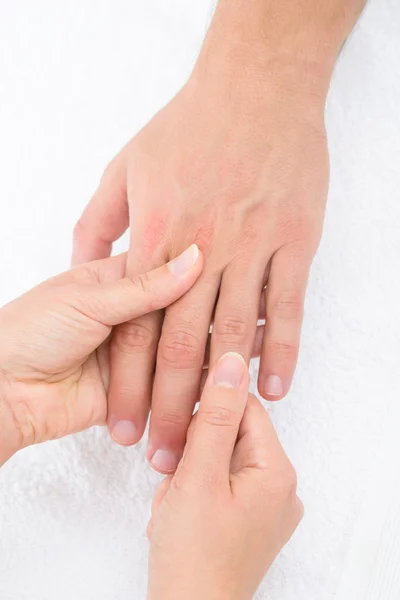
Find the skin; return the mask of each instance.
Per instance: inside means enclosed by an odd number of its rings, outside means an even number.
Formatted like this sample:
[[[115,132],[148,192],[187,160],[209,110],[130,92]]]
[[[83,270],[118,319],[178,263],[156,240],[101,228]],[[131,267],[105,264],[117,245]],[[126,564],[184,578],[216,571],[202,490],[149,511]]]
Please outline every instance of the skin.
[[[203,268],[203,256],[192,246],[179,260],[133,279],[125,277],[126,254],[85,265],[51,279],[4,307],[0,311],[0,422],[1,426],[0,465],[23,447],[68,435],[95,425],[104,425],[107,417],[107,395],[109,376],[108,343],[113,327],[130,319],[164,307],[175,301],[193,285]]]
[[[163,313],[153,314],[125,324],[117,329],[110,349],[112,369],[110,384],[108,425],[113,438],[129,446],[142,437],[151,407],[148,459],[156,470],[173,473],[181,457],[201,381],[210,323],[214,323],[209,351],[211,366],[226,352],[235,348],[249,361],[254,345],[261,297],[265,305],[266,323],[262,344],[258,389],[266,400],[279,400],[289,391],[298,355],[305,294],[310,267],[321,237],[328,186],[329,164],[324,118],[325,101],[336,57],[362,10],[364,0],[292,0],[289,7],[281,0],[250,0],[243,11],[243,0],[221,0],[191,78],[175,98],[123,149],[106,170],[99,187],[75,229],[73,261],[77,263],[109,255],[113,243],[130,225],[131,239],[126,272],[131,276],[163,263],[194,239],[207,258],[203,273],[190,292]]]
[[[153,503],[152,517],[148,529],[150,541],[148,600],[226,600],[250,600],[276,556],[292,535],[303,516],[303,507],[296,495],[296,475],[279,442],[267,413],[254,396],[248,396],[248,371],[242,356],[229,354],[224,356],[210,374],[201,399],[199,411],[192,423],[184,455],[174,476],[166,478],[159,488]],[[229,370],[234,382],[227,382]]]
[[[296,495],[296,475],[282,449],[266,412],[254,397],[248,397],[249,374],[245,360],[238,353],[225,355],[211,371],[205,385],[198,412],[192,421],[185,453],[175,475],[166,479],[157,492],[148,529],[151,538],[148,600],[212,599],[249,600],[266,571],[296,528],[303,514],[302,506]],[[194,284],[203,269],[202,255],[192,247],[181,261],[133,279],[124,277],[126,255],[91,263],[49,280],[0,310],[0,466],[23,447],[73,433],[106,422],[109,371],[107,342],[115,327],[128,320],[161,308],[176,300]]]

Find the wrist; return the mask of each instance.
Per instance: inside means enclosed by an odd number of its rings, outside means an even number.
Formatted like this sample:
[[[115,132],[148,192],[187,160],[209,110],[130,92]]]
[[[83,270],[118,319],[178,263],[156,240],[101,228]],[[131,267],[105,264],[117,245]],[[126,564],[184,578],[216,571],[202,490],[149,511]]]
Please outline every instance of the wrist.
[[[251,596],[240,595],[235,592],[232,593],[225,588],[220,590],[218,586],[205,589],[202,585],[193,590],[191,586],[187,589],[181,586],[180,582],[178,590],[175,585],[171,590],[164,590],[160,593],[154,594],[156,595],[150,593],[147,597],[147,600],[186,600],[188,597],[191,600],[251,600]],[[187,592],[191,592],[189,596]]]
[[[171,576],[167,586],[163,585],[161,590],[157,584],[153,587],[152,582],[150,581],[147,600],[184,600],[188,598],[192,600],[251,600],[253,594],[245,589],[246,585],[245,582],[237,579],[235,574],[230,578],[226,572],[223,577],[211,577],[203,571],[202,573],[198,572],[194,576],[193,572],[189,575],[185,577],[181,571],[179,576]]]
[[[356,9],[344,8],[342,1],[328,2],[322,10],[314,1],[302,2],[294,0],[289,10],[284,1],[249,0],[246,4],[246,12],[244,17],[243,1],[239,0],[220,0],[193,74],[194,78],[224,80],[234,80],[246,86],[247,81],[256,80],[258,90],[262,92],[262,86],[270,86],[271,81],[278,82],[286,88],[296,90],[324,104],[336,58],[344,42],[356,20]],[[364,0],[353,0],[345,5],[358,5],[358,14],[364,4]],[[237,95],[238,86],[234,86]]]

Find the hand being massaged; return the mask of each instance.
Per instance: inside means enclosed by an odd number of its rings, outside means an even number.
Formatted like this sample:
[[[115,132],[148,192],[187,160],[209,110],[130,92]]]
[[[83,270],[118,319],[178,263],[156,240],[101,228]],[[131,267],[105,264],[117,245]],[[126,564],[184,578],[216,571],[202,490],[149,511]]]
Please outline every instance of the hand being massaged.
[[[175,473],[162,483],[155,497],[148,533],[150,541],[149,600],[212,599],[249,600],[272,562],[295,530],[302,516],[302,506],[296,495],[296,478],[293,468],[284,453],[267,414],[256,398],[248,395],[249,374],[245,360],[239,354],[227,353],[212,368],[204,386],[199,410],[192,419],[184,454]],[[0,465],[25,446],[61,437],[106,422],[109,373],[108,341],[114,327],[170,304],[187,292],[199,277],[203,268],[203,258],[196,246],[191,246],[187,251],[167,265],[132,279],[125,276],[126,255],[86,264],[47,281],[0,310]]]
[[[109,398],[108,427],[115,441],[127,445],[136,443],[142,438],[151,408],[148,457],[154,468],[163,473],[173,472],[182,456],[188,428],[199,392],[211,321],[210,364],[214,364],[226,351],[238,351],[249,362],[255,339],[262,339],[258,390],[266,400],[280,400],[290,388],[297,359],[308,273],[321,236],[328,187],[329,163],[324,117],[325,103],[336,58],[364,5],[366,0],[246,0],[244,11],[244,0],[219,0],[210,29],[190,78],[179,93],[122,150],[109,164],[93,197],[75,228],[73,264],[109,256],[113,243],[130,226],[130,245],[126,266],[128,277],[158,266],[194,241],[206,255],[205,269],[189,292],[165,310],[128,321],[115,329],[110,348],[111,372]],[[261,296],[266,307],[266,326],[256,329]]]

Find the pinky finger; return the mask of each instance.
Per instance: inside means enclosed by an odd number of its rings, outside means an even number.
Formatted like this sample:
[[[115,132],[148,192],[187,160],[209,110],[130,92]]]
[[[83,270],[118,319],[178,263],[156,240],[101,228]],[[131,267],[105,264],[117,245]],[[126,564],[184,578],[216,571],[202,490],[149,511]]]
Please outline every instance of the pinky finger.
[[[280,249],[274,256],[271,262],[271,268],[266,293],[266,326],[261,356],[258,386],[259,392],[266,400],[278,400],[284,397],[289,390],[297,362],[304,309],[304,300],[311,260],[308,255],[297,245],[289,245]]]

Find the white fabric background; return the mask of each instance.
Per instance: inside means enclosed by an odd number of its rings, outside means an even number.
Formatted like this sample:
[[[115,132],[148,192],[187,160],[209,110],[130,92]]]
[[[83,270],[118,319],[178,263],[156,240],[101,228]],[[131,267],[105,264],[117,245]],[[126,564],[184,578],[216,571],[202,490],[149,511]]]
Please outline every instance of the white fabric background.
[[[340,58],[333,81],[327,113],[332,163],[331,189],[324,239],[311,276],[300,362],[291,396],[271,410],[280,438],[299,473],[300,494],[306,506],[306,518],[291,544],[286,548],[261,587],[258,598],[276,600],[360,600],[366,597],[359,584],[369,578],[374,560],[356,564],[358,534],[370,523],[380,530],[368,545],[372,557],[385,530],[368,507],[381,505],[370,500],[376,493],[385,500],[396,486],[390,486],[392,469],[398,471],[400,403],[399,357],[400,353],[400,304],[398,299],[400,255],[400,5],[397,0],[373,0]],[[0,305],[68,265],[72,228],[111,156],[173,95],[185,79],[196,56],[210,13],[210,0],[96,0],[0,0]],[[24,451],[8,463],[0,472],[0,596],[2,600],[109,600],[145,599],[147,547],[145,526],[157,477],[144,463],[144,445],[129,450],[116,447],[100,429]],[[392,590],[378,597],[393,600],[400,595]]]

